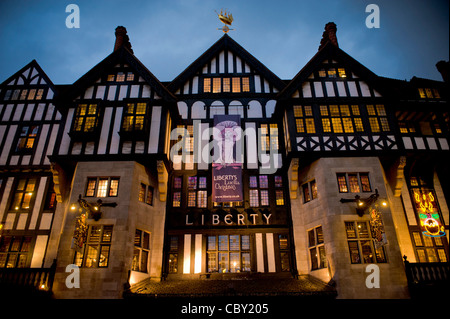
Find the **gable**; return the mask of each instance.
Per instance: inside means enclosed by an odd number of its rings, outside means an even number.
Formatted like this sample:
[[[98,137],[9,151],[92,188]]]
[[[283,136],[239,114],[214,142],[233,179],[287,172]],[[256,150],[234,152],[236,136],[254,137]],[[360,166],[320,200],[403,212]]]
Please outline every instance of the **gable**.
[[[382,97],[379,87],[376,83],[378,78],[376,75],[338,48],[327,44],[322,50],[318,52],[287,86],[280,95],[286,98],[351,98]]]
[[[2,91],[4,91],[3,99],[6,101],[25,100],[30,101],[47,99],[51,99],[54,94],[54,88],[53,84],[35,60],[33,60],[19,71],[3,82],[1,86],[3,87]]]
[[[89,71],[72,85],[68,89],[65,93],[63,98],[68,100],[81,99],[98,99],[110,101],[119,101],[129,98],[139,98],[162,99],[170,101],[175,101],[174,97],[144,65],[125,48],[122,47],[111,54]]]
[[[209,49],[173,81],[169,84],[168,88],[177,95],[227,93],[231,94],[236,93],[277,93],[284,87],[284,83],[261,63],[227,35],[225,35]]]

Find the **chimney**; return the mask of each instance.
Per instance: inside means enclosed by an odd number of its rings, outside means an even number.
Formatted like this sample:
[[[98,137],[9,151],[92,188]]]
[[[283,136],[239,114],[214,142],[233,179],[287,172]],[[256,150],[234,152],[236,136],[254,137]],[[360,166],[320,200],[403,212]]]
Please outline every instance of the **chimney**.
[[[116,38],[114,47],[114,51],[115,51],[121,47],[124,46],[133,54],[134,54],[133,50],[130,48],[132,47],[128,37],[126,28],[122,26],[118,26],[115,30],[115,34]]]
[[[448,82],[449,78],[448,79],[449,75],[450,62],[448,60],[447,62],[442,60],[436,64],[436,67],[441,74],[442,77],[444,82]]]
[[[323,33],[319,48],[319,50],[323,48],[327,42],[330,42],[337,47],[339,47],[337,40],[336,34],[337,30],[336,24],[334,22],[330,22],[325,25],[325,30]]]

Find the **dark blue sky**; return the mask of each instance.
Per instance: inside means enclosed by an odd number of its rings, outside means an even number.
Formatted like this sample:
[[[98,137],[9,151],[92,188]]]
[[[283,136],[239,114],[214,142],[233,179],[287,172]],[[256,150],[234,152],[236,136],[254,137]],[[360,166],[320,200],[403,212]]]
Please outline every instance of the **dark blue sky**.
[[[55,84],[71,84],[112,52],[114,44],[114,30],[119,25],[126,26],[135,55],[162,81],[171,81],[223,35],[217,28],[222,27],[214,11],[225,8],[232,12],[235,20],[229,35],[282,79],[291,79],[312,57],[317,51],[325,24],[333,20],[337,25],[337,36],[340,48],[378,75],[400,79],[409,79],[414,76],[438,80],[443,80],[434,65],[440,60],[449,60],[449,0],[397,0],[303,0],[274,1],[258,0],[173,0],[127,1],[119,0],[55,1],[0,0],[0,83],[35,58]],[[371,3],[377,4],[380,9],[380,29],[368,29],[365,24],[366,16],[365,7]],[[64,23],[68,15],[65,11],[66,5],[76,3],[80,9],[80,29],[68,29]]]

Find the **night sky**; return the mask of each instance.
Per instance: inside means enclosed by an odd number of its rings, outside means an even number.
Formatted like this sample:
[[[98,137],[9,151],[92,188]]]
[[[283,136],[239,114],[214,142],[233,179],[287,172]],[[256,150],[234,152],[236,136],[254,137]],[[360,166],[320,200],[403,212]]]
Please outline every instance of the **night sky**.
[[[393,1],[383,0],[304,0],[275,1],[259,0],[166,0],[134,1],[113,0],[63,1],[0,0],[0,83],[35,58],[55,84],[71,84],[112,52],[115,40],[114,31],[118,25],[126,26],[135,56],[161,81],[171,81],[220,38],[224,34],[216,29],[222,26],[215,12],[223,8],[232,12],[234,21],[229,35],[282,79],[292,79],[316,53],[321,39],[325,24],[333,20],[337,25],[337,36],[340,48],[378,75],[403,80],[414,76],[442,81],[435,65],[439,60],[449,60],[449,1],[433,0],[428,1],[412,0]],[[66,28],[66,6],[73,3],[80,7],[80,28]],[[371,3],[378,4],[380,11],[380,28],[367,28],[365,22],[369,13],[365,12],[366,6]]]

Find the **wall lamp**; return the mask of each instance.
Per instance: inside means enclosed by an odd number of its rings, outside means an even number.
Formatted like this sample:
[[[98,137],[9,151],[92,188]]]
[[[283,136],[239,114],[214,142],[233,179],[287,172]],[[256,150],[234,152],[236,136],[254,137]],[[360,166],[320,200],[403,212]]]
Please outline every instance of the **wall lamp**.
[[[341,198],[340,201],[342,203],[354,202],[357,204],[356,207],[356,212],[358,216],[362,217],[367,209],[378,200],[379,196],[378,190],[376,189],[375,188],[375,193],[369,196],[368,198],[364,199],[362,198],[358,195],[356,195],[354,199],[349,199]],[[387,206],[387,203],[384,199],[381,204],[383,205],[381,206]]]
[[[110,203],[105,203],[100,199],[99,199],[94,203],[90,203],[85,200],[82,197],[80,193],[78,200],[78,203],[81,209],[85,209],[88,214],[88,216],[92,217],[95,221],[97,221],[101,218],[102,214],[101,210],[100,209],[102,206],[107,207],[116,207],[117,203],[114,202]],[[74,203],[71,207],[72,211],[76,208]]]

